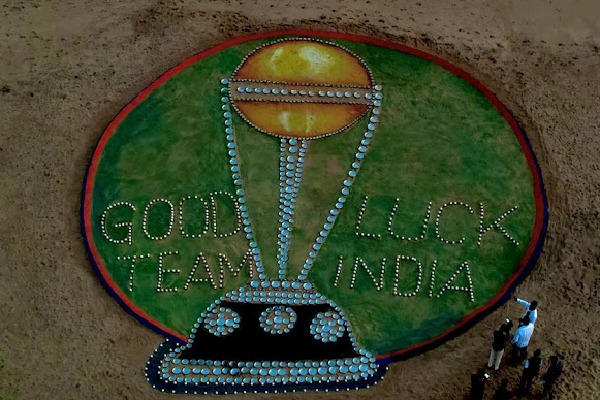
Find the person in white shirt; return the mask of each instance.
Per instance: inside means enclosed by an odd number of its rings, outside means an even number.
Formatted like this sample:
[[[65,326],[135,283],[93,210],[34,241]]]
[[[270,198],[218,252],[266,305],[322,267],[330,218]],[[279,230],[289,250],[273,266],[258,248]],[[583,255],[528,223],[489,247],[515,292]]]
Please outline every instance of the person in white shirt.
[[[531,323],[535,325],[537,319],[538,313],[537,307],[538,303],[537,301],[533,301],[530,303],[524,300],[515,297],[515,300],[521,305],[527,308],[523,316],[523,317],[528,316],[529,316]]]
[[[518,361],[522,361],[527,359],[527,347],[531,338],[535,326],[530,320],[528,316],[519,319],[519,327],[516,331],[511,343],[513,343],[513,358]]]

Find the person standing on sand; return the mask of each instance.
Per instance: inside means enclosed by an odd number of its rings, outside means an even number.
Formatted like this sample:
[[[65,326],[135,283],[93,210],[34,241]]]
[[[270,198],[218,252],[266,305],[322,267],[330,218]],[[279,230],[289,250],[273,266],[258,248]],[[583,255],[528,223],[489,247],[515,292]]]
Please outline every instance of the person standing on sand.
[[[511,334],[511,331],[514,325],[512,321],[511,321],[508,317],[505,322],[501,327],[500,329],[504,329],[510,337]]]
[[[471,400],[482,400],[484,392],[486,380],[488,379],[489,375],[486,374],[484,369],[479,369],[477,374],[472,374],[471,379],[471,390],[468,399]]]
[[[537,348],[534,352],[534,356],[529,359],[525,364],[520,384],[520,390],[524,393],[529,393],[534,379],[539,373],[540,368],[542,363],[541,354],[541,350]]]
[[[518,303],[526,308],[526,310],[523,316],[524,317],[529,316],[531,323],[535,325],[537,319],[538,313],[537,307],[538,303],[538,302],[534,300],[530,303],[526,301],[516,297],[513,298],[518,302],[516,303]]]
[[[494,394],[492,399],[495,400],[509,400],[512,398],[512,394],[508,389],[508,379],[504,378],[505,379],[502,379],[500,387],[498,388]]]
[[[533,332],[534,330],[534,324],[531,323],[528,316],[519,319],[519,327],[516,331],[514,336],[512,340],[513,348],[513,358],[519,361],[524,361],[527,357],[527,348]]]
[[[543,397],[550,399],[554,398],[553,397],[553,386],[556,381],[561,374],[563,370],[563,364],[559,360],[558,356],[550,356],[550,365],[546,373],[542,377],[543,389]]]
[[[493,341],[489,359],[487,367],[491,368],[493,364],[496,372],[499,368],[504,352],[506,344],[509,338],[509,332],[510,328],[507,324],[503,324],[498,330],[494,331],[493,336]]]

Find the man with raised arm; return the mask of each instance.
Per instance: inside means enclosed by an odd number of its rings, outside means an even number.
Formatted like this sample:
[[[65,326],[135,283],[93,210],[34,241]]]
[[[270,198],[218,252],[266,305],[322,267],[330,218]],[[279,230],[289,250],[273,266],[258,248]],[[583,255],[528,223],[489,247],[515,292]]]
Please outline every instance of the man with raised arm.
[[[523,316],[524,317],[529,316],[531,323],[535,325],[535,323],[537,319],[538,314],[537,309],[538,302],[534,300],[530,303],[522,299],[515,297],[514,298],[517,302],[518,303],[526,308],[526,310]]]

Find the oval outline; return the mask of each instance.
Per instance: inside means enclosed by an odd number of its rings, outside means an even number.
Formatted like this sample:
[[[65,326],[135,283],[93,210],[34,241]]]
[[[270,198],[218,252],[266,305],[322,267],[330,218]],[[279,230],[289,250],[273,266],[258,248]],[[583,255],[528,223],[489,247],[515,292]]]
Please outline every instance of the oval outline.
[[[509,300],[516,287],[528,276],[540,256],[547,230],[548,210],[547,198],[540,168],[528,137],[508,108],[488,89],[478,80],[462,69],[439,57],[406,45],[356,34],[297,29],[287,29],[251,34],[232,38],[187,58],[162,74],[123,107],[104,129],[96,145],[89,163],[84,180],[80,213],[82,234],[89,259],[103,286],[125,311],[135,317],[138,322],[155,332],[178,343],[187,343],[187,337],[164,326],[150,316],[127,297],[112,278],[106,268],[100,261],[99,255],[93,240],[91,211],[92,205],[93,183],[105,145],[115,132],[120,124],[134,108],[149,97],[150,93],[167,81],[173,76],[205,58],[232,46],[241,44],[254,40],[267,39],[275,37],[298,36],[352,41],[400,51],[424,59],[428,60],[464,80],[481,92],[498,110],[511,127],[523,151],[533,179],[534,203],[536,208],[534,225],[528,247],[515,272],[495,296],[480,307],[468,314],[459,322],[448,329],[429,339],[407,347],[376,356],[377,361],[390,362],[406,359],[432,349],[464,333],[479,321]]]

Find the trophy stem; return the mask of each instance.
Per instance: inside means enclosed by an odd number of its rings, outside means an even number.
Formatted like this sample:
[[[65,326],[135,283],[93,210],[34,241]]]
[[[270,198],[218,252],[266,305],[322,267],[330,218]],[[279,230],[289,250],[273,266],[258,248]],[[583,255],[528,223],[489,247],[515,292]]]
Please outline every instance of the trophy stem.
[[[279,183],[280,187],[279,206],[279,216],[278,251],[277,258],[279,279],[284,279],[287,273],[291,236],[293,228],[297,197],[302,180],[303,170],[303,165],[308,147],[308,140],[298,140],[293,138],[289,139],[282,138],[280,142],[280,172]]]
[[[311,247],[307,258],[296,280],[301,281],[306,280],[319,251],[324,243],[342,210],[351,191],[351,188],[359,172],[377,128],[379,119],[382,95],[380,85],[376,85],[373,104],[371,108],[367,129],[364,133],[362,139],[358,145],[354,160],[348,173],[345,177],[341,185],[340,194],[334,206],[329,212],[323,225],[322,229],[316,237]]]

